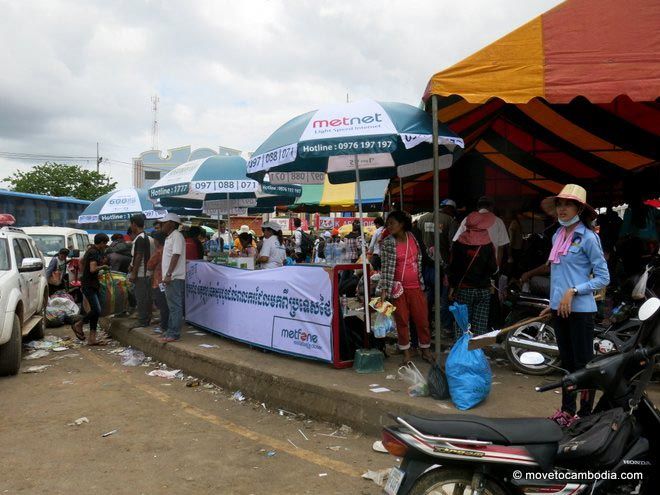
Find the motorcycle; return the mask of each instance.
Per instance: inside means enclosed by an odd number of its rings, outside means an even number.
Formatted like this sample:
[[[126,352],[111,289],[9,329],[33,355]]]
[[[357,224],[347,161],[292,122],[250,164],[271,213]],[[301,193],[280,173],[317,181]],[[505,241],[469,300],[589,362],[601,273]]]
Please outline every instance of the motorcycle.
[[[641,303],[647,298],[656,296],[650,283],[659,269],[657,260],[646,267],[645,275],[636,280],[634,287],[623,287],[621,297],[622,301],[606,319],[596,323],[594,330],[594,355],[605,355],[614,352],[625,352],[635,345],[637,333],[641,324],[635,314]],[[508,358],[516,370],[533,375],[547,375],[560,365],[559,350],[552,325],[547,322],[534,322],[515,329],[508,333],[503,344]],[[533,277],[530,292],[521,292],[513,284],[508,288],[505,304],[512,308],[505,321],[507,326],[532,316],[537,316],[540,311],[549,305],[549,300],[545,294],[543,284],[537,280],[543,277]],[[527,351],[537,351],[546,357],[545,361],[540,364],[526,364],[521,361],[521,356]]]
[[[382,444],[391,455],[402,458],[401,467],[392,469],[385,487],[387,495],[469,494],[474,495],[554,494],[559,495],[598,494],[654,494],[660,484],[660,474],[657,468],[660,457],[660,413],[644,392],[652,373],[655,359],[660,352],[660,299],[651,298],[639,309],[640,331],[639,346],[626,352],[597,357],[580,370],[566,375],[559,381],[535,388],[539,392],[562,388],[567,391],[596,388],[603,393],[592,415],[578,421],[575,426],[593,423],[593,432],[604,433],[609,436],[592,436],[590,445],[600,453],[596,456],[593,449],[587,453],[584,431],[560,428],[553,420],[542,418],[483,418],[472,415],[444,415],[436,417],[420,417],[412,415],[392,416],[396,424],[383,428]],[[615,414],[621,421],[611,423],[600,421]],[[601,456],[605,451],[610,458]],[[603,444],[592,445],[595,440]]]

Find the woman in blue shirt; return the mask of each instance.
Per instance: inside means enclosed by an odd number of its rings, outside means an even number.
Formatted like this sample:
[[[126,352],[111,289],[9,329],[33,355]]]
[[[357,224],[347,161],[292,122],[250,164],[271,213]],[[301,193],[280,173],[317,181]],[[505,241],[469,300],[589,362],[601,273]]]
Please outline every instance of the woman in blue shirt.
[[[572,372],[585,366],[593,357],[594,316],[597,310],[594,293],[609,284],[609,274],[599,237],[593,230],[592,223],[596,216],[595,210],[586,203],[586,189],[574,184],[567,184],[558,195],[544,199],[541,205],[545,212],[557,218],[561,226],[553,236],[553,247],[547,263],[532,272],[537,274],[550,271],[551,279],[550,307],[543,310],[542,315],[552,312],[553,322],[563,368]],[[594,391],[586,390],[581,393],[580,408],[577,412],[576,393],[563,391],[561,409],[551,417],[561,425],[569,425],[577,417],[589,415],[593,406]]]

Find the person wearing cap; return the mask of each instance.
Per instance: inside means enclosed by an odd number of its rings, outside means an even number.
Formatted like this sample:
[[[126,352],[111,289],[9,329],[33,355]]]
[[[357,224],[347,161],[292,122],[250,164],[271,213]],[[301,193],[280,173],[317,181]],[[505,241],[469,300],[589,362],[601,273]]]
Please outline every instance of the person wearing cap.
[[[479,220],[479,224],[483,225],[486,224],[489,237],[496,250],[496,259],[498,268],[501,267],[504,246],[510,243],[509,235],[503,220],[493,213],[495,204],[493,199],[484,195],[477,201],[477,211],[469,215],[482,215],[484,220]],[[455,243],[461,234],[465,233],[467,216],[459,226],[453,240]]]
[[[488,231],[492,223],[492,218],[474,211],[466,219],[463,231],[453,244],[451,250],[450,260],[447,270],[447,274],[449,285],[449,299],[453,300],[468,307],[468,313],[471,330],[476,336],[488,332],[488,322],[490,306],[490,292],[491,278],[497,271],[495,249]],[[457,325],[456,330],[456,338],[461,337],[462,331]]]
[[[46,271],[46,277],[48,282],[49,292],[52,295],[57,291],[65,289],[68,277],[67,272],[67,257],[70,252],[68,248],[61,248],[56,256],[51,259]]]
[[[238,231],[238,235],[234,241],[233,245],[234,249],[240,251],[248,247],[248,246],[244,245],[244,240],[248,238],[245,236],[250,236],[250,246],[256,249],[256,243],[248,225],[242,225]]]
[[[262,228],[264,239],[259,253],[257,259],[257,263],[259,263],[262,269],[275,268],[283,266],[286,256],[286,252],[284,242],[280,225],[275,222],[262,223]]]
[[[587,202],[586,190],[579,185],[567,184],[557,196],[545,198],[540,205],[548,215],[556,218],[561,226],[553,236],[553,246],[547,263],[525,274],[525,278],[550,272],[551,293],[549,306],[540,315],[553,314],[553,324],[563,369],[573,372],[585,366],[593,357],[594,317],[597,310],[594,293],[608,285],[610,276],[599,237],[593,230],[592,223],[596,216],[594,209]],[[561,425],[570,425],[576,418],[591,414],[595,391],[583,391],[578,411],[576,393],[562,390],[562,407],[551,418]]]
[[[179,215],[168,213],[162,220],[162,230],[167,236],[164,245],[162,259],[163,283],[166,287],[165,292],[169,313],[167,331],[161,340],[165,342],[179,341],[183,322],[183,309],[185,293],[186,251],[185,239],[178,229],[181,222]]]

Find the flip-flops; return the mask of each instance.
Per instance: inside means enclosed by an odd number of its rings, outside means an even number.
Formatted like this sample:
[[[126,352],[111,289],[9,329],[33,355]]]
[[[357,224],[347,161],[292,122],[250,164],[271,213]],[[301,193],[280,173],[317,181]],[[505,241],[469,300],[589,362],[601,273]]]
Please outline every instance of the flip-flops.
[[[80,340],[85,340],[85,336],[84,332],[81,327],[77,327],[78,323],[78,322],[75,323],[71,325],[72,330],[76,337]]]

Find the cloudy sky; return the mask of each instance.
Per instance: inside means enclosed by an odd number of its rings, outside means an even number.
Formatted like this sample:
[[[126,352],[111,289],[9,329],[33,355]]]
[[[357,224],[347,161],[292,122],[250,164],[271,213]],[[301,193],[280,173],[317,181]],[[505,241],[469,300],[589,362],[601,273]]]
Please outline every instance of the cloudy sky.
[[[168,1],[130,0],[124,1],[0,0],[0,152],[0,180],[18,168],[26,169],[41,161],[7,159],[7,153],[19,153],[93,157],[98,140],[102,157],[110,158],[101,167],[123,186],[131,185],[131,158],[151,148],[151,95],[159,94],[160,149],[186,145],[253,150],[286,120],[326,103],[365,98],[418,104],[428,78],[560,2],[556,0],[332,0]],[[93,169],[93,160],[79,163]]]

